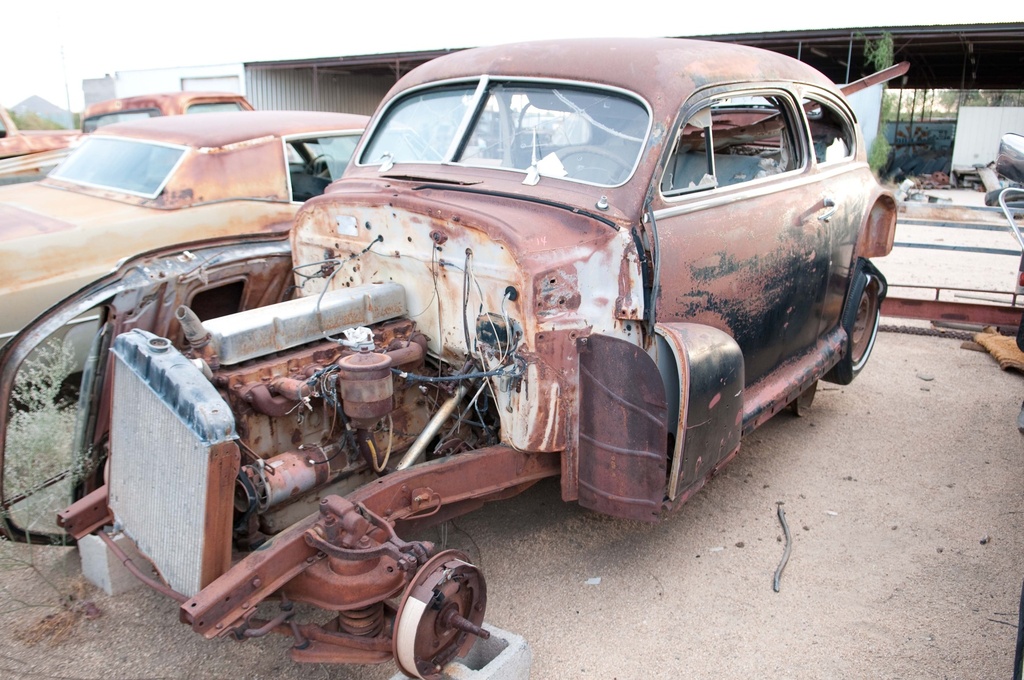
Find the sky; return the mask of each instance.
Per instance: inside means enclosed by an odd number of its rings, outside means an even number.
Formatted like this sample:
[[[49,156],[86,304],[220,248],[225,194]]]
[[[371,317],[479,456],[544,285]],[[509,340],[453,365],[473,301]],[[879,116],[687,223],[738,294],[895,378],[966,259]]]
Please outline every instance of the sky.
[[[256,61],[358,55],[488,45],[537,39],[584,37],[641,37],[701,35],[843,27],[1024,22],[1024,2],[957,3],[940,11],[937,4],[894,3],[889,0],[855,0],[838,19],[837,4],[806,0],[782,2],[731,0],[726,4],[656,0],[631,0],[622,4],[587,2],[457,0],[364,2],[305,0],[300,3],[179,0],[164,2],[114,0],[25,2],[12,7],[13,0],[0,0],[0,53],[0,104],[11,107],[34,94],[79,112],[83,105],[82,80],[120,71]]]

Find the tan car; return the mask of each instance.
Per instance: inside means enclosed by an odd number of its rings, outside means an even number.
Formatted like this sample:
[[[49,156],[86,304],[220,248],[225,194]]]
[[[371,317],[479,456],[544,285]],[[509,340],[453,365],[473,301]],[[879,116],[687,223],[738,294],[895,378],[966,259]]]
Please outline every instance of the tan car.
[[[90,105],[82,113],[82,131],[88,133],[108,125],[120,122],[128,122],[153,117],[231,111],[252,111],[253,107],[242,95],[228,92],[173,92],[142,95],[108,100]]]
[[[366,123],[366,116],[309,112],[239,112],[154,118],[109,126],[89,136],[50,176],[37,183],[0,187],[0,307],[0,341],[4,341],[48,306],[112,269],[123,258],[161,246],[228,235],[287,230],[300,203],[318,194],[343,171]]]

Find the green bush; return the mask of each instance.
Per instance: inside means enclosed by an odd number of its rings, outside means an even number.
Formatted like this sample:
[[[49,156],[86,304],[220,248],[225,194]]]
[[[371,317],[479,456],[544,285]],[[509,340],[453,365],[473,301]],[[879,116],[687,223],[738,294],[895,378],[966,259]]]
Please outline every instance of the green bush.
[[[872,171],[878,176],[883,172],[888,164],[891,146],[883,135],[879,134],[874,139],[869,150],[868,159],[869,165]]]
[[[64,342],[56,341],[41,347],[22,364],[13,388],[12,403],[5,447],[4,470],[4,494],[7,499],[31,493],[31,497],[16,504],[9,509],[11,518],[23,528],[44,531],[53,530],[56,511],[68,503],[74,475],[69,473],[72,464],[72,447],[77,405],[61,393],[64,381],[74,369],[74,350]],[[43,489],[46,483],[63,474],[64,479]]]

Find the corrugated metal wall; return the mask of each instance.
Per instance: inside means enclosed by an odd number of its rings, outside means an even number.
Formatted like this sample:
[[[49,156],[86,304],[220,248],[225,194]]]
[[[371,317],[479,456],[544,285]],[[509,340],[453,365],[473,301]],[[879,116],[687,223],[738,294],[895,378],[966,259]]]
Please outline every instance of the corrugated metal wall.
[[[996,159],[1000,137],[1007,132],[1024,132],[1024,107],[960,107],[958,115],[956,134],[953,148],[952,163],[953,167],[971,167],[977,164],[986,165]]]
[[[308,110],[363,114],[371,115],[395,81],[390,77],[340,74],[318,71],[314,87],[314,72],[312,68],[291,69],[255,69],[246,67],[246,96],[257,110]]]

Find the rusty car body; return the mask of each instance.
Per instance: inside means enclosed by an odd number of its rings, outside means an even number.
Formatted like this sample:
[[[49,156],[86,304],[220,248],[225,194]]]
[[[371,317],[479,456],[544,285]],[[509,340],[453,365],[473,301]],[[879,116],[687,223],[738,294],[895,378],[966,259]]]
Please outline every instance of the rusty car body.
[[[61,166],[40,182],[0,188],[0,268],[5,274],[0,286],[0,303],[4,311],[0,326],[0,340],[5,340],[45,308],[109,271],[123,258],[161,246],[230,234],[270,231],[286,232],[301,202],[323,191],[332,178],[340,176],[368,119],[360,115],[306,112],[245,112],[157,118],[107,127],[89,136]]]
[[[4,159],[29,154],[66,148],[73,142],[80,138],[81,134],[75,130],[23,130],[19,129],[5,108],[0,105],[0,159]]]
[[[65,157],[69,148],[81,138],[82,134],[76,130],[20,130],[5,108],[0,105],[0,184],[38,179]]]
[[[253,107],[243,95],[229,92],[203,91],[185,91],[181,92],[157,93],[108,100],[87,106],[82,114],[82,131],[88,133],[110,124],[137,120],[152,117],[230,111],[252,111]]]
[[[141,579],[180,601],[180,618],[202,636],[245,639],[277,632],[294,638],[290,656],[300,662],[377,663],[392,659],[411,677],[433,678],[481,632],[487,596],[483,576],[464,554],[406,538],[409,527],[440,521],[520,492],[543,477],[560,477],[562,499],[617,517],[652,522],[665,518],[740,450],[741,437],[789,405],[805,408],[820,378],[848,384],[865,365],[873,344],[886,281],[868,260],[892,248],[895,202],[872,177],[852,112],[838,89],[812,68],[786,57],[745,47],[680,40],[548,41],[469,50],[434,60],[403,77],[381,104],[342,179],[300,209],[288,241],[259,238],[137,258],[35,322],[5,349],[0,366],[6,529],[11,537],[57,532],[31,519],[80,498],[60,513],[59,524],[75,538],[95,533],[118,552],[113,533],[132,541],[157,570],[136,569]],[[13,407],[47,363],[46,337],[88,309],[102,317],[65,454],[34,458],[14,449],[32,414]],[[328,610],[327,623],[299,622],[295,601]]]

